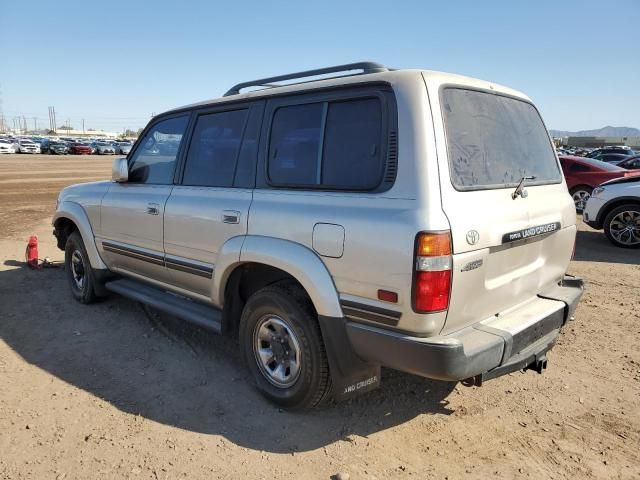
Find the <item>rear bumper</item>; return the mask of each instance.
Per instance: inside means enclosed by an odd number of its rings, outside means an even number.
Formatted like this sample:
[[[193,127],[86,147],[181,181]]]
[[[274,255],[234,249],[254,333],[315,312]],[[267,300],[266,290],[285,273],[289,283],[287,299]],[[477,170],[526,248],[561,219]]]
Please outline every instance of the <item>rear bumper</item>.
[[[346,322],[347,334],[355,353],[365,361],[430,378],[448,381],[466,380],[474,377],[478,380],[486,380],[542,362],[545,354],[554,344],[562,326],[572,317],[583,292],[583,283],[581,279],[567,276],[560,284],[542,292],[534,302],[535,306],[527,311],[517,311],[499,318],[479,322],[452,334],[426,338],[416,337],[355,322]],[[536,311],[545,313],[539,317],[534,315]]]

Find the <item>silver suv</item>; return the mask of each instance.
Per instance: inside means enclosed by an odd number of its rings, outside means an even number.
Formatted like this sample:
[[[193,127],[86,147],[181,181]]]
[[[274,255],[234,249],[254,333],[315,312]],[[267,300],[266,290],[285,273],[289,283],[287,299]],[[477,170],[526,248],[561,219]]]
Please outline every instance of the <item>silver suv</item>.
[[[126,158],[114,161],[112,181],[71,186],[61,192],[53,222],[59,248],[64,249],[67,275],[74,298],[88,304],[110,290],[219,333],[236,335],[258,388],[266,397],[284,408],[302,409],[365,392],[379,386],[381,366],[445,381],[461,381],[470,386],[521,368],[542,371],[561,328],[571,318],[582,293],[582,281],[566,274],[576,237],[575,210],[545,126],[533,103],[520,92],[488,82],[434,71],[389,69],[374,63],[357,63],[246,82],[233,87],[221,98],[171,110],[153,118]]]

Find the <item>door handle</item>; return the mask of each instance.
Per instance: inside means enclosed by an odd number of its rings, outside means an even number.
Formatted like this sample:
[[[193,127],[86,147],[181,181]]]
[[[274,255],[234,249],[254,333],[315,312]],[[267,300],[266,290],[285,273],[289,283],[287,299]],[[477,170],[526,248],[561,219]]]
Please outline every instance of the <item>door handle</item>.
[[[233,224],[238,224],[240,221],[240,213],[239,211],[229,210],[223,210],[222,215],[222,219],[224,223]]]
[[[147,208],[146,213],[152,215],[158,215],[159,213],[159,204],[155,203],[149,203],[147,206]]]

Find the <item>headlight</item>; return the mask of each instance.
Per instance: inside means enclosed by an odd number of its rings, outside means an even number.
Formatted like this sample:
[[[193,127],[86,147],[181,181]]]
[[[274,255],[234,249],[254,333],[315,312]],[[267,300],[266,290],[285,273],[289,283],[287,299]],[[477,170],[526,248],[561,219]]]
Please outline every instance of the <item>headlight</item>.
[[[605,191],[605,187],[597,187],[592,191],[592,195],[590,196],[596,196],[604,191]]]

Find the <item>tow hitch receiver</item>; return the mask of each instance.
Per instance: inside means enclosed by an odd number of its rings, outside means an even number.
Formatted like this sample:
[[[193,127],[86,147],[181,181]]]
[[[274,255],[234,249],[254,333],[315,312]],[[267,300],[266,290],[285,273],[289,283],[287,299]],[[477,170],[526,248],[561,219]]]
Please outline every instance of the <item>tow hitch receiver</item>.
[[[539,357],[536,356],[535,360],[525,367],[524,370],[533,370],[540,374],[547,368],[547,361],[546,354],[543,354]]]
[[[525,371],[532,370],[540,374],[547,368],[547,363],[546,350],[544,351],[532,356],[525,360],[518,361],[501,366],[487,372],[480,374],[474,376],[461,381],[463,386],[471,387],[475,386],[479,387],[482,386],[483,382],[506,374],[521,370]]]

